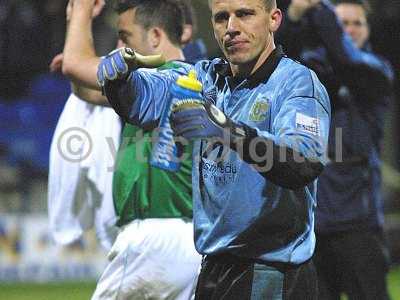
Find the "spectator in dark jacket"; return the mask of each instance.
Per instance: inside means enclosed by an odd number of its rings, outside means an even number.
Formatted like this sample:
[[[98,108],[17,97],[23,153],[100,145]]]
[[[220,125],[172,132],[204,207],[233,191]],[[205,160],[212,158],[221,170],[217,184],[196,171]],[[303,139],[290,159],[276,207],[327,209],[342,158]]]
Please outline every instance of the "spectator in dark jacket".
[[[317,242],[315,260],[319,279],[320,295],[319,299],[340,299],[340,295],[343,291],[352,299],[387,299],[386,281],[387,265],[387,251],[383,241],[382,229],[383,223],[383,203],[381,194],[380,147],[383,138],[384,116],[392,91],[393,72],[390,65],[382,58],[373,53],[368,42],[369,30],[367,19],[368,9],[364,2],[357,0],[341,0],[334,8],[328,0],[292,0],[278,37],[289,55],[295,57],[315,71],[328,90],[332,105],[332,120],[330,133],[329,154],[331,161],[320,177],[318,187],[318,204],[316,220]]]

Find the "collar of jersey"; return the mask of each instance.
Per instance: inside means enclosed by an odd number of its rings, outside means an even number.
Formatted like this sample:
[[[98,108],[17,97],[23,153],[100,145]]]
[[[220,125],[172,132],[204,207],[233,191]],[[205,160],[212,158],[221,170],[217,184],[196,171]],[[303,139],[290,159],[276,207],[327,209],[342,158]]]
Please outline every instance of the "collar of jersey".
[[[267,82],[269,78],[274,71],[277,67],[280,61],[285,55],[281,46],[278,45],[269,56],[265,61],[252,75],[247,78],[247,83],[248,83],[247,87],[252,88],[260,84],[260,83]],[[224,59],[220,59],[222,60],[215,65],[215,70],[219,75],[220,79],[220,83],[224,83],[226,78],[232,77],[232,72],[229,63]]]

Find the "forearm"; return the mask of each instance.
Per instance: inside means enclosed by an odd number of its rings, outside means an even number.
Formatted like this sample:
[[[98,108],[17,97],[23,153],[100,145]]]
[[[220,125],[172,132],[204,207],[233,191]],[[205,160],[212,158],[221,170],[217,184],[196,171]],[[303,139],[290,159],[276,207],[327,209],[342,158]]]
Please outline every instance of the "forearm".
[[[72,81],[80,85],[94,89],[100,90],[100,89],[97,83],[97,70],[100,58],[96,56],[93,41],[92,28],[92,12],[90,6],[84,1],[75,1],[72,9],[72,13],[67,36],[64,48],[64,58],[62,70],[64,74],[68,76]]]
[[[104,91],[110,104],[121,118],[126,122],[137,126],[147,128],[156,126],[161,115],[169,98],[169,90],[171,83],[177,79],[172,70],[168,75],[158,72],[154,72],[143,70],[138,70],[130,73],[128,79],[120,79],[106,82]],[[169,72],[167,69],[165,72]]]
[[[71,88],[74,94],[76,95],[82,100],[91,104],[105,106],[110,106],[109,102],[108,102],[106,97],[99,91],[88,88],[72,83],[71,84]]]
[[[276,35],[276,39],[278,43],[282,45],[284,49],[286,54],[290,57],[298,59],[302,50],[304,46],[303,32],[304,28],[302,21],[296,22],[292,21],[287,14],[286,14],[282,23]]]
[[[320,175],[324,167],[322,163],[315,157],[306,157],[305,154],[285,144],[278,144],[272,139],[259,135],[256,130],[244,125],[245,137],[235,138],[232,139],[233,143],[230,144],[231,149],[235,150],[242,159],[247,163],[251,165],[264,177],[275,184],[290,189],[297,189],[303,187],[312,182]]]
[[[277,185],[290,189],[297,189],[305,186],[310,183],[319,175],[323,168],[323,150],[317,136],[313,138],[304,133],[286,129],[287,133],[275,136],[266,131],[260,131],[243,123],[237,123],[228,118],[217,108],[211,104],[200,104],[194,101],[177,103],[174,108],[171,117],[174,134],[189,139],[208,139],[209,143],[204,153],[206,156],[218,146],[225,145],[220,148],[222,158],[228,147],[237,153],[242,160],[251,166],[264,177]],[[313,126],[319,135],[319,126]]]
[[[363,72],[379,72],[382,76],[386,75],[381,71],[382,64],[376,56],[356,47],[349,36],[345,33],[341,24],[334,11],[334,9],[330,2],[325,0],[320,3],[322,4],[310,11],[310,19],[314,29],[326,49],[334,67],[349,70],[357,71],[357,67]]]
[[[308,23],[308,18],[307,16],[312,8],[319,4],[320,0],[292,0],[284,16],[283,21],[276,35],[277,42],[283,45],[286,53],[289,57],[293,57],[299,60],[300,55],[304,48],[315,42],[315,38]]]

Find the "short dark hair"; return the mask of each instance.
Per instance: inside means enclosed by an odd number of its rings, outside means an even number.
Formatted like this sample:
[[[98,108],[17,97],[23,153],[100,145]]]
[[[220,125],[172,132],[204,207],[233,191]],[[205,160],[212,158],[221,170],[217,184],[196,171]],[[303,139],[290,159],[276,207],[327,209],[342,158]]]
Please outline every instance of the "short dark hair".
[[[264,0],[266,10],[269,11],[277,6],[276,1],[277,0]],[[211,4],[212,0],[208,0],[209,7],[211,8]]]
[[[335,5],[346,4],[353,4],[360,5],[364,10],[367,17],[369,17],[372,11],[372,9],[370,3],[366,0],[335,0],[334,3]]]
[[[174,0],[118,0],[116,4],[116,10],[119,15],[130,9],[136,9],[135,15],[136,23],[141,25],[145,29],[147,30],[154,26],[157,26],[163,29],[171,42],[176,45],[181,45],[181,38],[183,31],[184,15],[180,1]]]
[[[269,11],[272,9],[277,7],[277,5],[276,0],[264,0],[265,4],[266,10]]]

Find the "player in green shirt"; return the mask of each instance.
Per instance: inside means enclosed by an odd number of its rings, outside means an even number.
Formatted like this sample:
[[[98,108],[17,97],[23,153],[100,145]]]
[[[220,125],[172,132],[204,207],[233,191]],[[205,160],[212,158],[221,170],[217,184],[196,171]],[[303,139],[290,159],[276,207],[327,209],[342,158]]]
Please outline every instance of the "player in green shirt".
[[[113,179],[113,196],[115,209],[118,217],[117,225],[122,226],[127,224],[136,219],[157,218],[185,218],[192,219],[191,175],[192,167],[191,159],[186,159],[181,162],[181,167],[179,171],[175,173],[166,171],[150,166],[152,132],[146,131],[130,124],[126,123],[123,130],[122,138],[122,142],[117,155],[117,161]],[[185,157],[190,158],[192,150],[191,147],[184,147]],[[166,67],[173,68],[179,67],[179,65],[168,63]]]
[[[122,142],[118,152],[113,182],[113,198],[121,230],[108,256],[110,261],[99,281],[92,299],[191,299],[201,258],[194,249],[193,236],[191,186],[191,163],[189,159],[182,161],[180,172],[172,173],[153,168],[149,164],[151,153],[151,133],[127,124],[123,128]],[[184,58],[181,48],[181,38],[183,31],[183,15],[181,4],[174,0],[119,0],[117,7],[120,46],[128,46],[143,55],[163,54],[168,63],[160,68],[181,68],[185,63],[181,62]],[[99,58],[95,57],[91,40],[91,13],[101,1],[95,0],[73,0],[69,31],[64,50],[64,64],[73,59],[79,63],[68,65],[68,74],[70,78],[93,88],[97,88],[96,73]],[[192,153],[188,146],[184,152]]]

